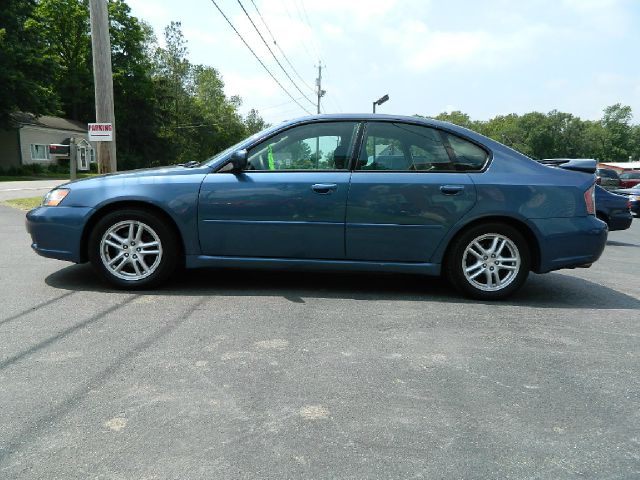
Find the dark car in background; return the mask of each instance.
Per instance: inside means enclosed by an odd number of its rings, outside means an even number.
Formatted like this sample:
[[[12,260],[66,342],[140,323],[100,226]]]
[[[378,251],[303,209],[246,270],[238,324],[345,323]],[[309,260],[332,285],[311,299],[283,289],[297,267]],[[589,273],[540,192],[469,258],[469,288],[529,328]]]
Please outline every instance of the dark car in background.
[[[608,224],[609,231],[618,230],[624,230],[629,228],[632,222],[632,215],[629,208],[629,199],[625,196],[612,193],[596,185],[595,195],[596,207],[596,217]]]
[[[640,184],[640,171],[627,171],[620,174],[620,188],[624,189],[631,188],[639,184]]]
[[[628,206],[631,212],[637,216],[640,216],[640,184],[638,184],[631,188],[617,190],[613,193],[626,197],[628,202]]]
[[[618,173],[616,170],[605,168],[597,168],[596,173],[596,181],[598,185],[607,190],[615,189],[620,188],[620,178]]]

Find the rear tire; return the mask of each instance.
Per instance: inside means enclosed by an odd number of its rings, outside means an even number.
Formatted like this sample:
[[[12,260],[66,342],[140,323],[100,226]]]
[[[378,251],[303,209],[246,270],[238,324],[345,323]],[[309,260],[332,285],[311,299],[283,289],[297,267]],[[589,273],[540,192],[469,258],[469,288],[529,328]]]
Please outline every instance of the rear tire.
[[[456,289],[468,297],[481,300],[495,300],[504,298],[512,294],[524,284],[530,270],[531,256],[529,246],[520,232],[511,226],[499,222],[472,227],[460,234],[451,244],[445,263],[444,274]]]
[[[96,272],[104,279],[118,288],[131,289],[152,288],[164,282],[174,271],[179,264],[180,255],[179,242],[173,228],[155,214],[142,209],[126,209],[109,213],[99,220],[90,234],[88,248],[88,257]]]

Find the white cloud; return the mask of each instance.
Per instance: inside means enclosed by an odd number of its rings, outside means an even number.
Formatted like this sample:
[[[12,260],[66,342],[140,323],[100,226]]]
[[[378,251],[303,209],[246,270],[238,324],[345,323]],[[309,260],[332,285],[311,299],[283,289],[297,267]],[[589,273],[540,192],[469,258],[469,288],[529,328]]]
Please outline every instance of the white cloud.
[[[406,22],[399,30],[386,28],[383,32],[382,37],[383,42],[396,47],[396,53],[406,67],[417,72],[429,70],[444,66],[482,66],[487,67],[514,59],[514,54],[526,55],[537,39],[541,37],[548,30],[542,26],[534,26],[512,32],[503,32],[499,34],[483,30],[463,31],[446,31],[432,30],[422,21],[412,20]]]
[[[170,12],[168,8],[152,0],[127,0],[127,3],[130,7],[135,15],[139,18],[153,24],[168,24],[174,16],[173,12]],[[156,32],[156,35],[160,36],[161,32]]]
[[[204,45],[209,47],[214,46],[220,46],[224,45],[223,40],[219,34],[213,32],[191,27],[184,27],[183,30],[184,37],[188,40],[191,45],[195,44]]]
[[[596,32],[602,34],[620,36],[624,36],[625,33],[632,25],[629,19],[628,10],[625,6],[628,2],[624,0],[564,0],[562,4],[576,15],[576,17],[573,22],[583,32],[587,31],[592,35]]]

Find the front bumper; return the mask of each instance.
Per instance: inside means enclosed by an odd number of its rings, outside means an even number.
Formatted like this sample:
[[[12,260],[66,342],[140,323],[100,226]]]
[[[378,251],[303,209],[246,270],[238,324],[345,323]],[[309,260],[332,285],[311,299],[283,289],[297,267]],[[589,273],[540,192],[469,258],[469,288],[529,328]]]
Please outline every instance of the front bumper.
[[[630,210],[633,214],[638,215],[640,215],[640,201],[631,201],[630,204]]]
[[[531,220],[539,231],[541,240],[540,245],[540,266],[536,273],[543,273],[564,268],[572,268],[593,263],[599,259],[605,247],[608,234],[608,225],[594,216],[590,216],[567,218],[536,219]]]
[[[87,221],[93,212],[93,208],[83,207],[66,207],[62,206],[50,207],[42,206],[29,211],[26,216],[26,227],[32,239],[32,249],[41,256],[79,263],[81,262],[81,239]]]

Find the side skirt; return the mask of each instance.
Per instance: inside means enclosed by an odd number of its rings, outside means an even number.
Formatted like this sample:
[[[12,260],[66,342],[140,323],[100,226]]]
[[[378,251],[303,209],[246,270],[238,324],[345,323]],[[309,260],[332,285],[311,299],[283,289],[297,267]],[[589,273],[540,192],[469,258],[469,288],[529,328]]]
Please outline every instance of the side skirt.
[[[330,260],[302,259],[270,258],[235,257],[196,255],[186,255],[186,268],[204,268],[209,267],[232,268],[264,269],[299,270],[331,271],[376,272],[413,273],[434,276],[440,275],[442,265],[429,263],[380,262],[364,261]]]

